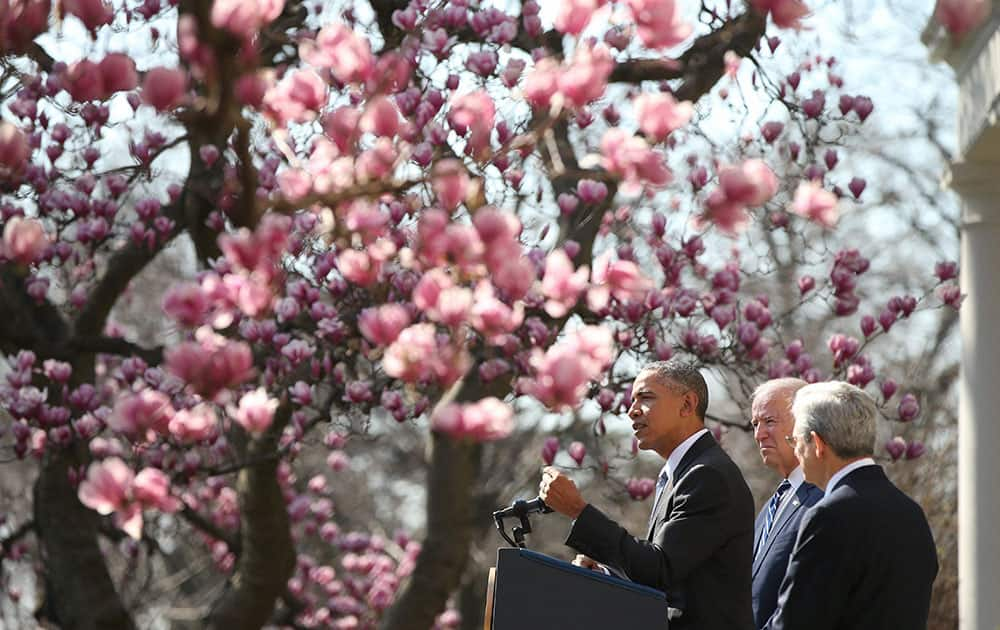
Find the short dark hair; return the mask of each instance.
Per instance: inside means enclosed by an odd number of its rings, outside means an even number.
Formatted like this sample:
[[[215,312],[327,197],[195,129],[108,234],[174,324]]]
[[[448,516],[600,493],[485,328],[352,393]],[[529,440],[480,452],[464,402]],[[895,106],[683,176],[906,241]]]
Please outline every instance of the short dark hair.
[[[678,360],[658,361],[645,365],[640,372],[653,372],[656,379],[659,383],[674,390],[680,389],[693,391],[699,400],[696,409],[696,414],[701,420],[705,419],[709,402],[708,387],[698,367],[694,364]]]

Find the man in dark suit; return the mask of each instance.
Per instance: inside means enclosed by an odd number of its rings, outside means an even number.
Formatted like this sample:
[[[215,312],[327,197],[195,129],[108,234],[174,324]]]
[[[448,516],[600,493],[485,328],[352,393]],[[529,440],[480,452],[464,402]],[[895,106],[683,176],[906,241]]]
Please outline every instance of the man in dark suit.
[[[797,392],[793,405],[795,452],[807,479],[825,490],[824,498],[804,515],[779,597],[778,608],[767,625],[767,630],[916,630],[926,628],[932,587],[938,568],[935,544],[922,508],[893,485],[872,458],[875,435],[876,405],[864,391],[841,381],[808,385]]]
[[[756,389],[751,398],[751,426],[764,464],[779,474],[783,480],[758,515],[755,525],[754,552],[752,570],[752,602],[755,625],[759,629],[765,625],[777,606],[778,594],[798,532],[800,521],[807,510],[822,498],[823,491],[804,479],[804,475],[791,445],[785,440],[793,431],[792,402],[796,392],[807,384],[804,380],[793,378],[781,378],[765,382]]]
[[[665,591],[671,609],[670,630],[745,630],[753,627],[750,593],[753,528],[753,499],[740,471],[703,425],[708,403],[707,385],[695,366],[677,362],[658,362],[644,367],[633,384],[632,402],[628,412],[640,448],[654,451],[667,460],[661,472],[646,537],[638,539],[583,499],[573,482],[553,467],[545,468],[539,494],[552,509],[575,519],[566,544],[588,557],[616,569],[633,581]]]

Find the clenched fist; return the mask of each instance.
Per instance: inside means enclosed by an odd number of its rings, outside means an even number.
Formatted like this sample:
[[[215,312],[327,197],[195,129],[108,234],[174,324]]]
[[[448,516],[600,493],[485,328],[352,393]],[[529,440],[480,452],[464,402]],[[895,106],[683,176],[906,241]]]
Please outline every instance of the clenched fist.
[[[543,469],[542,478],[539,488],[539,495],[550,508],[573,519],[577,518],[587,505],[573,481],[568,477],[552,466]]]

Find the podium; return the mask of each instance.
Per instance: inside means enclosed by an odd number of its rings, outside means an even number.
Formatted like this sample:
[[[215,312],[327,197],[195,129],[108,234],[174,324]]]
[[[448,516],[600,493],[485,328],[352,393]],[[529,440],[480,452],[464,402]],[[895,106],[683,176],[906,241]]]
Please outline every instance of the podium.
[[[534,630],[632,628],[647,630],[668,630],[667,603],[663,592],[599,572],[583,568],[524,548],[500,548],[496,568],[491,570],[487,596],[484,630]]]

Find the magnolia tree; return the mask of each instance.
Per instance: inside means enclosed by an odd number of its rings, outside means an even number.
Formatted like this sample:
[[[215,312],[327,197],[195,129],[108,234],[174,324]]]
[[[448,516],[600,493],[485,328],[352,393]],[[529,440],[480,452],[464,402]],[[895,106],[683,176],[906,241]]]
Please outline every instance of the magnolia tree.
[[[703,3],[648,0],[562,2],[547,14],[532,0],[518,4],[388,0],[337,8],[280,0],[144,2],[0,0],[3,118],[0,124],[0,348],[7,359],[0,438],[4,458],[35,462],[30,511],[0,514],[3,578],[9,606],[65,628],[131,628],[158,610],[123,596],[139,563],[162,568],[183,548],[208,558],[215,580],[199,594],[198,627],[456,627],[461,621],[446,605],[461,578],[475,530],[467,506],[484,476],[483,442],[503,441],[518,425],[511,403],[530,398],[553,412],[569,413],[590,397],[608,414],[628,406],[628,379],[642,361],[684,356],[748,384],[769,377],[844,378],[874,393],[888,420],[907,422],[919,414],[919,401],[876,370],[870,345],[917,310],[960,305],[955,263],[939,262],[919,295],[897,295],[860,317],[858,287],[870,265],[863,251],[818,246],[866,189],[865,180],[840,168],[839,140],[863,127],[875,105],[843,84],[833,58],[782,59],[782,37],[793,35],[809,17],[802,0]],[[425,533],[421,540],[342,528],[330,494],[349,462],[344,442],[366,432],[391,442],[392,426],[374,429],[373,417],[417,425],[429,444]],[[182,238],[192,243],[199,272],[169,289],[155,313],[177,325],[165,339],[129,338],[109,315],[144,267]],[[748,226],[808,245],[813,273],[790,278],[772,295],[760,294],[731,240]],[[763,103],[727,143],[714,140],[708,110],[752,97]],[[825,349],[807,348],[793,324],[803,312],[843,318],[856,333],[825,335]],[[988,2],[941,0],[937,16],[957,38],[984,19]],[[563,449],[580,464],[587,447],[551,438],[541,456],[549,462]],[[917,458],[924,446],[899,437],[885,446],[890,457]],[[14,586],[13,575],[37,571],[38,593],[28,598]],[[652,480],[631,478],[622,485],[637,501],[649,497]],[[74,38],[80,53],[67,57],[65,40]]]

